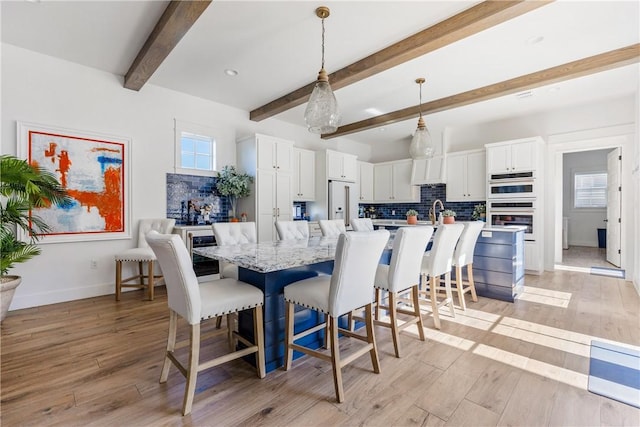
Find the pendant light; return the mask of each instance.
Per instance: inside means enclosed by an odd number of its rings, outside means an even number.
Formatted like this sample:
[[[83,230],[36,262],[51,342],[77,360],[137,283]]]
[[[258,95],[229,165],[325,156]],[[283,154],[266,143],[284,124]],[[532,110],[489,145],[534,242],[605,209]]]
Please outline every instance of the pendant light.
[[[310,97],[306,108],[304,116],[308,129],[311,133],[322,134],[328,134],[336,131],[340,123],[341,118],[336,99],[329,84],[327,74],[324,68],[324,38],[325,34],[324,23],[324,19],[329,16],[330,12],[329,7],[321,6],[316,9],[316,14],[322,21],[322,61],[316,84]]]
[[[434,149],[430,134],[425,124],[422,114],[422,85],[426,80],[423,78],[418,78],[414,81],[420,85],[420,95],[419,116],[418,125],[411,142],[409,151],[412,159],[425,159],[432,158],[434,153]]]

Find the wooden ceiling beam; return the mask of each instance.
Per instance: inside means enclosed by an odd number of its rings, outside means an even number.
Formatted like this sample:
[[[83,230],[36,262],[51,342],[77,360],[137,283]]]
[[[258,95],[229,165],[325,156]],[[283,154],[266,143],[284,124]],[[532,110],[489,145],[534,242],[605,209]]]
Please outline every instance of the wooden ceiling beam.
[[[520,0],[516,1],[485,1],[394,44],[329,75],[329,80],[334,91],[401,64],[492,27],[552,2],[553,0]],[[298,89],[250,112],[250,119],[254,121],[260,121],[302,104],[307,101],[315,85],[314,81]]]
[[[542,86],[564,81],[639,62],[640,58],[640,43],[575,61],[472,90],[421,104],[423,115],[431,114],[471,104],[512,94]],[[351,134],[419,117],[420,105],[416,105],[404,109],[341,126],[333,134],[323,134],[321,139],[328,139]]]
[[[130,89],[139,91],[150,78],[160,65],[213,0],[184,1],[172,0],[169,4],[127,72],[124,81],[124,87]]]

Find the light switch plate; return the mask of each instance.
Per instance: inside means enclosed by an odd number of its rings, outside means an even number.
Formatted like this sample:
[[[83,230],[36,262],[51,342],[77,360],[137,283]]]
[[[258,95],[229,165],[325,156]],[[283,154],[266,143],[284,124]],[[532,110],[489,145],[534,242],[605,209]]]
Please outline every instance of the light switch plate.
[[[482,231],[482,237],[486,237],[488,238],[492,237],[492,232],[490,231]]]

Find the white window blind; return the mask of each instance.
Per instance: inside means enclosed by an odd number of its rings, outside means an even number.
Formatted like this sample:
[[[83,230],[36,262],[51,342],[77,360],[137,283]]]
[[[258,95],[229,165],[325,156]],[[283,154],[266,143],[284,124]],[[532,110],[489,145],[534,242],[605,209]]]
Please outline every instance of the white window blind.
[[[574,208],[606,208],[607,204],[607,173],[603,172],[591,173],[575,173],[574,178]]]

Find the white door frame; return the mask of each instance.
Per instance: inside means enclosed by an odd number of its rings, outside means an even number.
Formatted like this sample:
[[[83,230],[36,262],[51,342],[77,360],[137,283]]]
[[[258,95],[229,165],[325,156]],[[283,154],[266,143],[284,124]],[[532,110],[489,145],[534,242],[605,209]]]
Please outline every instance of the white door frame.
[[[546,166],[547,176],[545,180],[548,184],[545,193],[545,221],[544,252],[545,269],[553,272],[555,263],[560,262],[562,257],[563,178],[563,154],[567,153],[621,147],[622,151],[622,179],[623,192],[631,190],[631,175],[633,151],[632,146],[635,129],[635,125],[631,124],[549,136],[547,145]],[[621,269],[633,268],[632,260],[634,247],[630,245],[627,236],[633,236],[635,231],[632,224],[633,215],[630,197],[623,197],[622,203],[621,252],[622,250]],[[628,271],[627,278],[632,278],[632,272]]]

